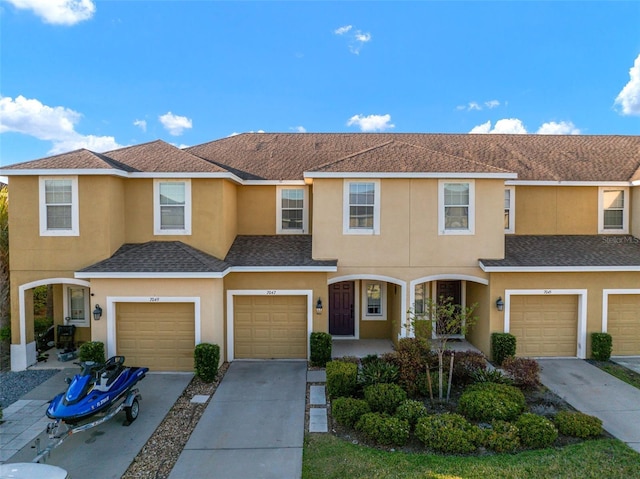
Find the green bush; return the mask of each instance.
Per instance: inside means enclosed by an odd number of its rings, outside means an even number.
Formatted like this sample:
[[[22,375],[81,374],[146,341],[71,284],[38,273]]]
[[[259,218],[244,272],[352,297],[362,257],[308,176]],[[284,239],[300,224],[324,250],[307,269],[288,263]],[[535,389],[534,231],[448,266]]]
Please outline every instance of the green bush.
[[[364,390],[364,398],[369,405],[372,411],[390,414],[394,414],[399,405],[405,400],[407,399],[407,394],[398,384],[383,383],[367,386]]]
[[[558,431],[551,421],[541,416],[530,413],[523,413],[515,424],[519,431],[519,436],[521,444],[526,448],[537,449],[549,447],[554,443],[558,435]]]
[[[341,425],[346,427],[353,428],[360,418],[363,415],[370,412],[370,408],[368,404],[365,400],[346,397],[339,397],[332,401],[332,408],[331,410],[333,418]]]
[[[34,318],[34,333],[36,337],[46,332],[53,324],[53,319],[49,318]]]
[[[397,446],[404,446],[408,440],[410,431],[409,423],[405,420],[379,413],[367,413],[362,416],[356,425],[356,430],[360,431],[370,440],[380,445]]]
[[[419,419],[428,415],[427,409],[424,404],[420,401],[413,400],[407,399],[400,404],[396,410],[395,415],[397,417],[400,419],[406,420],[413,429]]]
[[[364,387],[375,384],[384,383],[395,383],[398,378],[398,367],[393,364],[378,359],[364,363],[360,371],[359,370],[358,382]]]
[[[331,361],[332,347],[332,338],[330,334],[323,332],[312,332],[310,336],[310,361],[312,366],[325,367],[327,362]]]
[[[492,333],[491,338],[491,352],[493,361],[500,366],[506,357],[515,356],[516,350],[516,337],[509,333]]]
[[[360,363],[363,367],[364,366],[381,361],[380,357],[376,354],[368,354],[360,359]]]
[[[105,354],[104,343],[97,341],[90,341],[82,344],[79,349],[78,354],[78,359],[82,362],[92,361],[96,363],[105,363]]]
[[[10,341],[11,339],[11,325],[7,325],[1,328],[0,329],[0,341]]]
[[[481,370],[486,370],[487,366],[487,361],[485,355],[480,352],[468,350],[470,351],[463,351],[455,352],[453,371],[453,382],[456,384],[468,384],[473,382],[472,376],[474,372]],[[447,372],[450,359],[449,357],[453,352],[447,351],[445,354],[445,359],[444,364],[447,365]]]
[[[399,371],[398,383],[412,396],[416,395],[418,391],[416,382],[418,373],[425,370],[426,366],[433,361],[433,355],[428,346],[424,341],[414,338],[403,338],[399,340],[397,350],[390,355],[385,355],[385,360],[393,362],[398,367]]]
[[[607,333],[591,333],[592,351],[592,358],[599,361],[608,361],[610,358],[612,350],[612,336]]]
[[[513,383],[521,388],[530,389],[534,388],[540,385],[540,367],[538,363],[535,359],[517,357],[508,357],[502,362],[502,367],[506,375],[513,380]]]
[[[477,383],[468,387],[461,396],[458,403],[458,411],[466,417],[472,420],[487,422],[494,420],[502,420],[507,421],[512,420],[519,416],[525,409],[526,405],[526,401],[522,391],[515,387],[503,384],[489,383]]]
[[[599,418],[579,412],[561,411],[555,417],[555,423],[560,433],[566,435],[585,439],[597,437],[602,434],[602,422]]]
[[[446,413],[428,416],[418,419],[415,429],[415,435],[424,445],[436,451],[451,454],[467,454],[476,450],[478,445],[482,440],[483,433],[478,427],[471,424],[463,417],[457,414]]]
[[[492,426],[491,430],[487,431],[484,443],[487,448],[499,453],[512,453],[517,451],[521,447],[518,428],[514,424],[504,421],[497,420],[492,422]]]
[[[422,396],[426,397],[430,397],[429,388],[429,381],[426,372],[420,372],[417,376],[417,385],[418,391]],[[434,397],[439,397],[439,371],[435,370],[436,371],[430,371],[431,383],[432,392]],[[449,375],[447,371],[443,371],[443,397],[446,393],[448,386]]]
[[[213,382],[216,378],[218,370],[220,357],[220,348],[217,344],[201,343],[194,348],[194,364],[195,376],[206,382]]]
[[[344,397],[352,396],[356,392],[358,367],[354,363],[339,361],[331,361],[326,364],[326,384],[328,393],[331,398]]]
[[[471,374],[473,383],[479,383],[490,382],[494,383],[512,385],[513,381],[502,373],[500,370],[494,369],[488,369],[484,370],[476,370]]]

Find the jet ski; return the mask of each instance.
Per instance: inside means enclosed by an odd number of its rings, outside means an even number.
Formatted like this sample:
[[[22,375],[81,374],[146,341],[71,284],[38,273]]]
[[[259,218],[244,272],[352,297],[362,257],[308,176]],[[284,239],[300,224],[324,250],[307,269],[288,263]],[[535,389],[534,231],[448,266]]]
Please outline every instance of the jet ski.
[[[125,356],[115,356],[110,358],[104,363],[97,363],[89,361],[78,363],[83,371],[68,381],[69,385],[66,391],[57,395],[51,400],[46,413],[49,418],[71,424],[77,424],[97,414],[107,411],[118,403],[125,400],[136,383],[144,378],[148,368],[142,367],[124,367]],[[132,422],[137,416],[138,408],[137,399],[134,404],[124,408],[127,414],[127,421]]]

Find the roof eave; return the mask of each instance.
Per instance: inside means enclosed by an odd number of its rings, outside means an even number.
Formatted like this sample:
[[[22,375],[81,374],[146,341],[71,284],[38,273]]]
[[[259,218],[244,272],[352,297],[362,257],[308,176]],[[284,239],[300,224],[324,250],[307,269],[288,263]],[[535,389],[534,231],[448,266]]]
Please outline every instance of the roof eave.
[[[482,271],[489,273],[497,272],[512,273],[558,273],[581,272],[640,272],[640,265],[618,266],[531,266],[487,266],[480,260],[479,265]]]
[[[305,178],[397,178],[448,178],[483,179],[503,179],[508,180],[517,178],[517,173],[503,172],[498,173],[478,172],[317,172],[311,171],[303,173]]]

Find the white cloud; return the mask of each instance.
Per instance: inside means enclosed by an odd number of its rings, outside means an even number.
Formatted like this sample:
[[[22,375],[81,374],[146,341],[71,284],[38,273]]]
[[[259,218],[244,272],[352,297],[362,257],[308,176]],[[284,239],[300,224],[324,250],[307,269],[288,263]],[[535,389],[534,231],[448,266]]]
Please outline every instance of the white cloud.
[[[470,111],[472,110],[476,110],[480,111],[482,109],[478,103],[476,102],[469,102],[468,106],[468,110]]]
[[[521,120],[512,118],[510,119],[504,119],[498,120],[492,129],[490,120],[473,128],[469,133],[479,133],[502,134],[526,134],[527,131]]]
[[[340,27],[333,31],[337,35],[342,35],[348,32],[352,29],[352,25],[347,25]]]
[[[487,121],[487,122],[480,125],[475,126],[469,133],[472,134],[483,134],[490,133],[491,127],[491,121]]]
[[[390,122],[392,117],[388,114],[383,115],[371,115],[367,116],[359,115],[355,115],[348,120],[347,126],[357,125],[362,132],[381,132],[395,127],[395,125]]]
[[[293,127],[290,127],[290,131],[291,130],[298,133],[306,133],[307,130],[302,126],[297,126]]]
[[[147,122],[144,120],[138,120],[136,119],[133,123],[134,126],[138,126],[142,131],[146,132],[147,128]]]
[[[96,9],[96,7],[92,0],[7,0],[17,8],[31,10],[45,22],[52,24],[69,26],[87,20],[91,19]]]
[[[487,108],[492,109],[498,107],[500,104],[501,103],[497,100],[489,100],[491,101],[487,101],[484,103]]]
[[[182,134],[185,129],[192,129],[192,120],[184,116],[179,116],[169,112],[165,114],[160,116],[159,120],[167,131],[174,136],[178,136]]]
[[[24,134],[41,140],[50,141],[54,144],[48,153],[56,154],[81,148],[86,148],[93,151],[100,152],[107,151],[121,147],[112,136],[83,135],[75,131],[75,125],[81,120],[81,114],[65,107],[52,107],[42,104],[39,100],[26,98],[18,95],[15,100],[9,97],[0,97],[0,133],[13,132]]]
[[[456,111],[464,111],[462,110],[471,111],[479,111],[483,110],[483,106],[479,104],[479,103],[475,101],[467,102],[467,105],[460,105],[456,106]],[[495,108],[501,105],[498,100],[490,100],[483,103],[484,107],[491,109]]]
[[[542,124],[536,133],[538,134],[551,135],[578,135],[581,133],[580,129],[576,128],[572,122],[567,122],[563,121],[559,122],[554,122],[553,121]]]
[[[627,115],[640,115],[640,56],[639,54],[635,61],[633,67],[630,68],[629,72],[630,80],[619,93],[614,103],[622,106],[622,114]]]

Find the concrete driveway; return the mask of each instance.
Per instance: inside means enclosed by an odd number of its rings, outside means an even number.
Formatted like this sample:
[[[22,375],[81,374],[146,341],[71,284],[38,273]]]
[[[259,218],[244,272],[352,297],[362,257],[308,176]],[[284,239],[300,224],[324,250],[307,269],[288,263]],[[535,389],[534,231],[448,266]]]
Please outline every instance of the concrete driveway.
[[[537,359],[542,368],[541,375],[541,380],[543,384],[579,411],[598,417],[603,421],[603,426],[610,434],[623,441],[640,453],[640,390],[623,382],[583,360],[577,359]]]
[[[53,451],[47,463],[65,468],[73,478],[116,479],[122,476],[135,457],[189,383],[193,375],[185,373],[148,373],[146,377],[137,384],[142,396],[139,415],[136,421],[126,427],[122,425],[125,420],[125,413],[121,412],[109,421],[95,428],[71,436],[60,446]],[[51,400],[55,394],[65,390],[64,375],[59,374],[28,394],[25,398]],[[10,458],[7,462],[31,462],[37,453],[31,446],[33,441]],[[49,440],[44,430],[39,436],[42,446],[48,444]]]
[[[262,361],[256,362],[234,361],[230,366],[179,458],[169,478],[174,479],[189,479],[205,477],[232,479],[258,478],[263,479],[297,479],[301,478],[306,396],[306,361]]]

